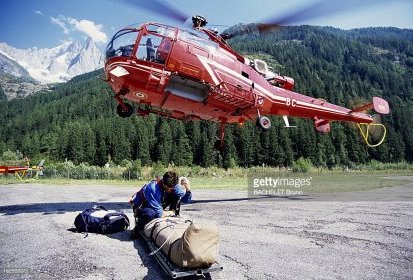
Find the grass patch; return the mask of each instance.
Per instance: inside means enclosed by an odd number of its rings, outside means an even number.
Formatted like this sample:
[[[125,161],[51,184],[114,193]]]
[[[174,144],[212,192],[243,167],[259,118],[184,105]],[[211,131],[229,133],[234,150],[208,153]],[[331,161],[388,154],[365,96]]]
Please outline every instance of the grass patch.
[[[326,193],[343,192],[366,191],[387,187],[399,186],[409,184],[413,184],[413,176],[406,176],[390,175],[385,173],[381,174],[366,174],[348,173],[325,172],[321,173],[269,173],[272,178],[282,180],[289,180],[290,184],[277,186],[280,188],[301,191],[309,193]],[[41,178],[34,180],[21,181],[13,176],[0,178],[0,185],[21,184],[35,184],[58,185],[97,185],[123,187],[133,187],[138,189],[146,183],[146,180],[96,180],[92,179],[86,180],[62,179],[63,178],[55,179]],[[190,177],[192,190],[196,193],[196,190],[217,190],[248,191],[248,181],[246,176],[242,178],[234,177],[225,178],[213,177]],[[294,187],[294,180],[309,180],[310,184],[298,187]]]
[[[378,174],[361,175],[359,174],[324,174],[322,175],[309,176],[312,177],[310,186],[305,186],[303,190],[307,192],[314,193],[314,192],[319,193],[347,192],[362,191],[367,191],[381,188],[386,187],[393,187],[398,186],[405,185],[409,183],[413,183],[413,175],[411,180],[406,179],[402,179],[397,176],[385,176]]]
[[[290,184],[279,185],[278,188],[288,188],[292,190],[300,190],[309,193],[325,193],[342,192],[365,191],[387,187],[391,187],[405,185],[409,183],[413,183],[413,176],[410,178],[401,178],[398,176],[394,176],[374,174],[368,175],[346,174],[310,174],[292,174],[288,176],[282,175],[273,176],[274,179],[287,179]],[[207,178],[196,178],[190,181],[193,189],[229,190],[240,191],[248,191],[248,182],[246,178],[213,179]],[[308,185],[297,187],[294,184],[296,180],[309,180],[310,185]]]

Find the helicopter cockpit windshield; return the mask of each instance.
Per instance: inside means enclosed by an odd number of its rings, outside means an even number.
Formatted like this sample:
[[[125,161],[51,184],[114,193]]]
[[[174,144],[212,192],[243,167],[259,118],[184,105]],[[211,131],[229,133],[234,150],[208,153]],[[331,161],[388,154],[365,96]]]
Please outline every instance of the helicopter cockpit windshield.
[[[106,49],[106,59],[109,59],[113,57],[128,57],[133,56],[140,60],[164,64],[170,52],[173,41],[176,35],[176,29],[174,28],[157,24],[146,24],[139,28],[126,28],[121,30],[115,34]],[[137,39],[139,40],[136,52],[134,54],[134,49]]]
[[[131,56],[138,34],[140,30],[133,28],[127,28],[119,31],[114,35],[112,39],[107,46],[106,51],[106,59],[118,56],[127,57]]]

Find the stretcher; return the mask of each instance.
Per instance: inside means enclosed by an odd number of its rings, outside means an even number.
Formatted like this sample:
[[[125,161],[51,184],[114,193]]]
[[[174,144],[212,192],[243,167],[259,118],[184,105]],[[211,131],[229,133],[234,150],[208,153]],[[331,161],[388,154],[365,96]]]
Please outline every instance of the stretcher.
[[[217,262],[207,268],[200,268],[194,269],[182,268],[178,267],[171,262],[167,257],[150,238],[146,237],[143,231],[139,232],[141,238],[147,243],[149,250],[155,254],[152,254],[165,273],[170,277],[174,279],[184,277],[194,276],[199,277],[205,278],[212,272],[216,272],[220,271],[224,268]]]

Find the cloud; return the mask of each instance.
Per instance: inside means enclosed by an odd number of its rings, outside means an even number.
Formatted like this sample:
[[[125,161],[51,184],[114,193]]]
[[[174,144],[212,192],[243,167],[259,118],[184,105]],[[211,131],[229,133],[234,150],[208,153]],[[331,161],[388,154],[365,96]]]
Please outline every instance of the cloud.
[[[43,16],[43,13],[41,11],[37,10],[36,9],[35,14],[42,16]]]
[[[81,20],[79,21],[75,19],[70,19],[70,23],[78,30],[86,34],[92,38],[95,42],[101,43],[105,43],[107,40],[107,35],[103,32],[101,30],[104,26],[100,24],[96,24],[92,21],[88,20]]]
[[[66,25],[67,22],[64,17],[60,16],[57,18],[52,17],[50,18],[52,23],[57,25],[63,29],[64,34],[69,34],[69,30],[67,26]]]
[[[95,42],[100,43],[105,43],[109,37],[102,31],[103,25],[94,23],[94,22],[86,19],[80,20],[75,19],[70,17],[66,17],[61,15],[58,18],[51,17],[51,22],[57,25],[63,29],[63,31],[66,35],[73,31],[79,31],[83,33],[92,38]]]

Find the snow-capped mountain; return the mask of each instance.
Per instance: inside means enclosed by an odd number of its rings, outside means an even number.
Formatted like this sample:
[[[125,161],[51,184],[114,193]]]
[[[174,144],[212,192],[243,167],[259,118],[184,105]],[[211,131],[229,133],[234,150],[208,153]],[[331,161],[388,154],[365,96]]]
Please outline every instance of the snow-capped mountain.
[[[12,59],[0,53],[0,74],[8,74],[17,77],[30,77],[29,73],[20,65]]]
[[[0,43],[0,53],[3,57],[0,60],[0,69],[4,73],[19,77],[26,74],[22,69],[26,70],[30,77],[41,83],[65,82],[75,76],[96,70],[103,67],[103,57],[93,40],[89,37],[84,44],[77,42],[67,42],[54,48],[46,49],[31,48],[26,50],[15,48],[4,43]],[[11,65],[17,66],[14,69]]]

